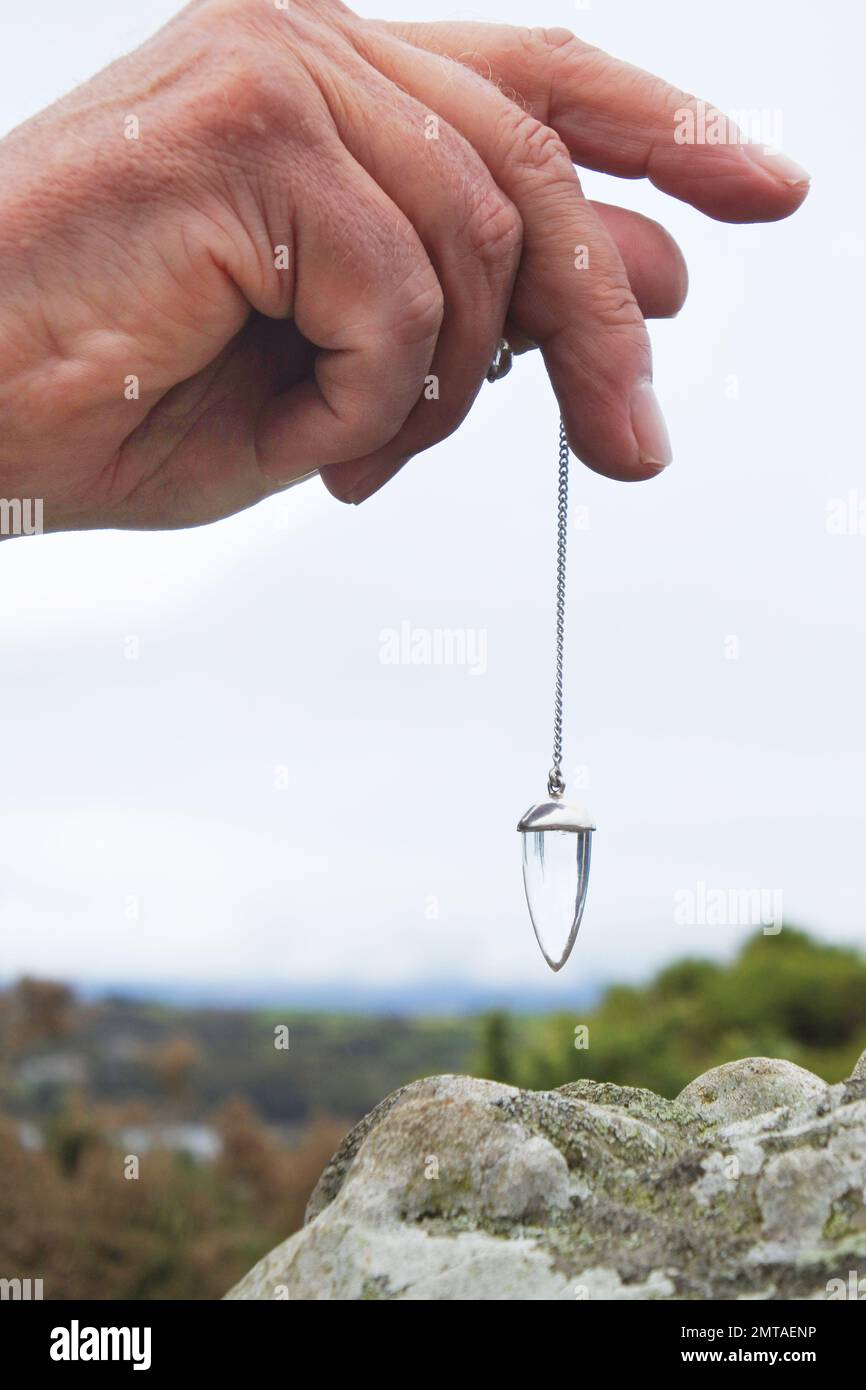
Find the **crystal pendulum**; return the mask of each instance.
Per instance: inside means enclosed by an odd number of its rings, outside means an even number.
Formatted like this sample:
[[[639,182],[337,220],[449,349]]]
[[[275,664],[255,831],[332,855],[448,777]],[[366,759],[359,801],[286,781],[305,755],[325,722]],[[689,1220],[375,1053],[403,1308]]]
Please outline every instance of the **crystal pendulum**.
[[[556,663],[553,762],[548,778],[548,798],[530,807],[516,827],[523,837],[523,874],[526,897],[534,932],[543,956],[552,970],[559,971],[571,953],[582,919],[589,877],[592,834],[595,827],[589,814],[583,808],[564,802],[565,785],[561,769],[562,754],[563,670],[569,453],[564,425],[560,422],[557,530]]]

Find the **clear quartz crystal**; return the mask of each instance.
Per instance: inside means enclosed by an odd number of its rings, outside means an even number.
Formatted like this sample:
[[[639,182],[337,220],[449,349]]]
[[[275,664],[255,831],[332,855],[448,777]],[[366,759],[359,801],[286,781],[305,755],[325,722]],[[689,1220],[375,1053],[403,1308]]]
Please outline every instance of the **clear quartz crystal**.
[[[589,876],[592,832],[588,830],[570,831],[549,829],[523,832],[523,874],[527,902],[537,941],[548,965],[555,971],[560,970],[567,960],[575,941],[582,918]]]

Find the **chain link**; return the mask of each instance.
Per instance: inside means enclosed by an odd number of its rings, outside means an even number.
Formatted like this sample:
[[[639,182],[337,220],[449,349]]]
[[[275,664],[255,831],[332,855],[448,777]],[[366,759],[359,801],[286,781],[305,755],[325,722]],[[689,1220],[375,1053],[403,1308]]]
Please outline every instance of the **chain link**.
[[[553,763],[548,778],[548,792],[553,797],[561,797],[566,786],[561,771],[562,753],[564,628],[566,592],[566,564],[569,462],[569,448],[563,421],[560,420],[559,439],[557,525],[556,631],[556,664],[554,718]]]

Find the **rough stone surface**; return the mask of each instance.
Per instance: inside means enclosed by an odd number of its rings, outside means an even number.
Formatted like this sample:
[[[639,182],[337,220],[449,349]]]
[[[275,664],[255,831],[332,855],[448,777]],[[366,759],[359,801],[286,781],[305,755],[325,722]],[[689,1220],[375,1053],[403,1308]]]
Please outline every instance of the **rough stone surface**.
[[[866,1053],[849,1081],[832,1087],[784,1060],[752,1058],[714,1069],[691,1083],[674,1102],[640,1089],[583,1080],[550,1092],[528,1092],[491,1082],[444,1075],[411,1084],[386,1099],[350,1133],[324,1172],[311,1200],[304,1228],[269,1254],[226,1296],[232,1299],[358,1300],[825,1299],[866,1273]]]
[[[818,1096],[828,1090],[826,1083],[812,1073],[788,1061],[768,1058],[749,1058],[716,1067],[701,1075],[684,1088],[678,1099],[698,1111],[705,1120],[718,1124],[746,1119],[781,1106],[791,1106]]]

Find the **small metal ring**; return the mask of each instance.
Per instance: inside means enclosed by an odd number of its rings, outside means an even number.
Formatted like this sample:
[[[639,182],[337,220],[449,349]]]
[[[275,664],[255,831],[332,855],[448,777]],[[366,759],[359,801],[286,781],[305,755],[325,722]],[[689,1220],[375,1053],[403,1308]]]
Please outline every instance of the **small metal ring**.
[[[513,364],[513,353],[506,339],[501,338],[486,375],[486,380],[491,383],[498,381],[508,374]]]
[[[558,768],[552,768],[548,777],[548,792],[551,797],[558,798],[563,795],[565,788],[565,783],[560,771]]]

